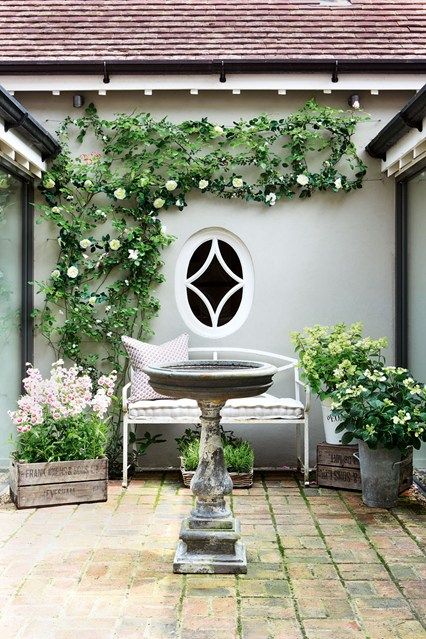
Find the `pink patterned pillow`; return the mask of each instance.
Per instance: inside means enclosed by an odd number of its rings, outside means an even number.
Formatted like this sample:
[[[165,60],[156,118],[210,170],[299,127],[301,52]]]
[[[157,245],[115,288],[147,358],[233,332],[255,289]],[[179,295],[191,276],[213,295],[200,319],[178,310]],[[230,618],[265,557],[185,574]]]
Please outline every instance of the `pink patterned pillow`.
[[[189,338],[188,334],[182,334],[176,338],[161,345],[156,345],[145,343],[133,338],[126,336],[122,336],[122,341],[128,353],[133,373],[131,383],[131,394],[129,400],[132,403],[137,401],[164,398],[165,396],[159,394],[153,390],[149,383],[149,379],[142,369],[147,366],[153,364],[162,364],[188,360],[188,346]]]

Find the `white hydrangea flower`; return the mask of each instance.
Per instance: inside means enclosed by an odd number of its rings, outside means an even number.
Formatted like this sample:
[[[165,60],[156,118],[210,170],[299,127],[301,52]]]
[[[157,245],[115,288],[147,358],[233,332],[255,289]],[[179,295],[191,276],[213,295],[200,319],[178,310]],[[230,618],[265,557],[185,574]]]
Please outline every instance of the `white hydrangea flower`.
[[[111,250],[115,251],[119,249],[121,245],[121,242],[117,239],[112,239],[109,243],[109,248],[110,246]]]
[[[296,179],[297,183],[302,186],[306,186],[309,182],[309,177],[303,174],[299,174]]]
[[[87,238],[83,239],[82,239],[79,244],[80,244],[80,247],[85,250],[91,246],[91,241]]]
[[[165,201],[164,199],[159,197],[154,200],[153,206],[158,209],[162,208],[165,203]]]
[[[126,197],[126,191],[124,188],[120,187],[114,191],[114,195],[116,199],[121,200],[125,199]]]
[[[232,186],[233,184],[234,188],[241,188],[243,185],[243,181],[241,178],[235,177],[232,181]]]
[[[178,185],[176,181],[174,180],[168,180],[165,184],[165,188],[170,192],[176,189]]]
[[[204,179],[201,179],[198,184],[198,186],[201,190],[205,189],[209,185],[209,181]]]
[[[71,278],[71,279],[75,279],[78,275],[78,268],[74,266],[72,266],[68,268],[67,272],[67,276]]]

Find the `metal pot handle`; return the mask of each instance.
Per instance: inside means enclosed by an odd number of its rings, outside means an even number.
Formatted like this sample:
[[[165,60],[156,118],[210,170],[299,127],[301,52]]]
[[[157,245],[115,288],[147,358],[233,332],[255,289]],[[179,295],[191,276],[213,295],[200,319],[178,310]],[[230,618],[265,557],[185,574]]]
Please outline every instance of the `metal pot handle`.
[[[357,453],[353,453],[353,457],[357,459],[359,461],[360,461],[359,456]]]
[[[406,460],[402,460],[400,461],[395,462],[392,464],[392,468],[393,468],[397,465],[403,464],[402,463]]]

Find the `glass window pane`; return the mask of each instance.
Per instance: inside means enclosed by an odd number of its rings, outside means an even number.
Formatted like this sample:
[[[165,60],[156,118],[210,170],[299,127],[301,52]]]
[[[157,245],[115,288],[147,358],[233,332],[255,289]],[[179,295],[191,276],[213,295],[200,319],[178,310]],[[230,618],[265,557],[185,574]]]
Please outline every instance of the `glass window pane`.
[[[0,411],[2,427],[0,431],[0,466],[6,465],[10,453],[9,434],[16,432],[7,415],[7,410],[15,409],[17,396],[20,392],[20,362],[21,358],[20,319],[21,297],[21,265],[22,261],[21,244],[21,229],[22,187],[21,182],[0,167],[0,350],[3,364],[0,368]]]

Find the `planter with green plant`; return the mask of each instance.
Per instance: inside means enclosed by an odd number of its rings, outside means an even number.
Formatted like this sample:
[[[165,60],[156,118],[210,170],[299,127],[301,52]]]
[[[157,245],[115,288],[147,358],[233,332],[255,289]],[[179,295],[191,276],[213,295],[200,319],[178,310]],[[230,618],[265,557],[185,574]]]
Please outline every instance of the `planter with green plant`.
[[[253,482],[254,452],[250,443],[234,436],[233,431],[226,431],[222,430],[222,437],[225,461],[228,471],[233,482],[234,488],[248,488],[252,486]],[[198,466],[199,459],[200,431],[196,430],[186,429],[182,436],[176,439],[181,463],[181,470],[183,482],[186,487],[190,487],[191,480]]]
[[[343,432],[342,443],[346,444],[358,440],[363,500],[367,506],[389,508],[396,504],[398,494],[399,472],[402,458],[406,457],[411,447],[419,449],[422,442],[426,441],[426,386],[415,381],[406,369],[378,364],[356,373],[349,379],[338,383],[332,395],[332,412],[340,421],[336,431]]]
[[[18,401],[18,409],[9,413],[17,429],[16,448],[12,455],[10,479],[11,498],[18,508],[98,501],[107,500],[108,461],[105,456],[108,433],[108,420],[106,416],[112,400],[116,379],[116,372],[99,377],[95,390],[90,376],[77,366],[65,368],[62,360],[58,360],[52,367],[49,377],[44,380],[39,370],[29,365],[23,385],[26,392]]]
[[[362,337],[363,326],[360,322],[349,325],[339,323],[333,326],[325,326],[315,325],[309,328],[305,328],[303,333],[293,332],[291,337],[299,358],[302,379],[308,384],[313,392],[320,398],[321,402],[326,442],[332,444],[340,444],[342,437],[342,429],[337,432],[336,427],[339,423],[339,418],[331,410],[331,395],[339,384],[347,379],[358,371],[364,370],[374,362],[382,361],[381,350],[387,346],[387,338],[374,339],[367,337]]]

